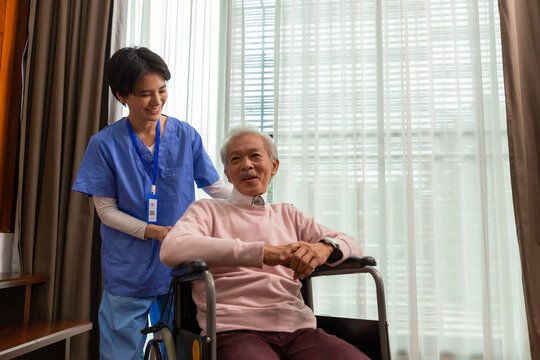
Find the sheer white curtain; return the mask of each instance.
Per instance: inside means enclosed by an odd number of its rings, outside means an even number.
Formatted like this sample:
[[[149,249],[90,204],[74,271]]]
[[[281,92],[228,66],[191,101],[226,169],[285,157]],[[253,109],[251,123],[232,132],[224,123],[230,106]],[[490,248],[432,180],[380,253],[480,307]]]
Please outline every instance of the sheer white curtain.
[[[529,359],[520,270],[511,197],[506,136],[498,10],[496,0],[392,0],[380,1],[290,0],[231,0],[229,11],[230,31],[228,89],[228,116],[231,124],[252,123],[273,134],[282,160],[273,185],[274,201],[291,202],[323,223],[356,236],[368,255],[376,256],[386,284],[392,353],[395,359]],[[372,283],[349,278],[316,285],[320,292],[317,312],[376,317]],[[250,109],[258,96],[260,105],[270,103],[274,112],[257,115]]]
[[[144,46],[159,54],[167,64],[172,76],[168,84],[168,100],[164,108],[164,113],[190,123],[201,135],[206,149],[212,159],[216,159],[217,129],[217,119],[224,116],[218,113],[218,90],[219,80],[218,73],[220,56],[219,51],[220,1],[212,0],[192,0],[188,1],[164,0],[125,0],[115,2],[115,29],[113,29],[112,53],[119,48],[125,46]],[[116,115],[111,117],[111,121],[117,120],[123,114],[117,110]],[[124,116],[128,110],[123,108]]]

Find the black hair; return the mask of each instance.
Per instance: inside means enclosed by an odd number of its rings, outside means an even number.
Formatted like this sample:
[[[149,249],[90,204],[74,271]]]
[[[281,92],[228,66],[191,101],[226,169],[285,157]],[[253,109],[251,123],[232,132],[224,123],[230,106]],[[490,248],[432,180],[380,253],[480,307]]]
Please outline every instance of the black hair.
[[[107,62],[105,72],[106,80],[114,96],[120,101],[118,95],[123,96],[127,96],[134,93],[134,88],[136,83],[140,77],[149,72],[154,72],[160,75],[167,81],[172,77],[167,65],[161,57],[147,48],[143,47],[125,47],[115,52]]]

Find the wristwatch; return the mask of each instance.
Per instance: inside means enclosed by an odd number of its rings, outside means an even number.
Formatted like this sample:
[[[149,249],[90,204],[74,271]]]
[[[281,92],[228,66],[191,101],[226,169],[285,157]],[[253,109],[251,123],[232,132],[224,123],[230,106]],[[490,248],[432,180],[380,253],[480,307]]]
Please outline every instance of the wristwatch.
[[[331,264],[339,260],[343,257],[343,254],[338,243],[333,239],[325,236],[318,242],[321,242],[330,246],[333,248],[333,251],[327,260],[327,263]]]

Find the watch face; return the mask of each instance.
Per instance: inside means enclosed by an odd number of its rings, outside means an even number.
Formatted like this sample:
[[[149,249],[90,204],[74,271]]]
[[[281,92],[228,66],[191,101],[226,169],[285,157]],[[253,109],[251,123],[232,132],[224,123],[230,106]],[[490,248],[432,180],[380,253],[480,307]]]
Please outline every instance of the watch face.
[[[321,241],[331,246],[335,249],[339,249],[339,244],[334,240],[328,237],[324,237]]]
[[[333,250],[331,254],[327,260],[328,263],[333,263],[339,260],[343,257],[343,253],[341,252],[339,244],[334,240],[328,237],[324,237],[319,241],[331,246],[332,246]]]

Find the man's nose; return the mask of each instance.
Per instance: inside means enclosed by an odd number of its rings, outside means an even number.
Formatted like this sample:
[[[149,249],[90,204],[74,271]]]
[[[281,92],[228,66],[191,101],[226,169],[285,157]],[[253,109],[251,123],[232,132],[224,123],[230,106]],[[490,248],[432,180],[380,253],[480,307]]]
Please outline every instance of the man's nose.
[[[242,160],[242,170],[250,169],[253,168],[253,165],[249,158],[248,159],[247,157]]]

